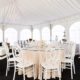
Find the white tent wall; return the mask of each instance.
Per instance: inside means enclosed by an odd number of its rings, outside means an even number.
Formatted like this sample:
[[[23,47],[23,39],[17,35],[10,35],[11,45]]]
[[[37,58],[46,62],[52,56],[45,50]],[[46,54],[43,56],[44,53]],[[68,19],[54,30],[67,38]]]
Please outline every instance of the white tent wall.
[[[70,36],[69,35],[71,34],[69,32],[70,31],[70,28],[73,23],[75,23],[75,22],[80,22],[80,15],[75,15],[76,16],[66,17],[61,19],[63,19],[55,20],[55,21],[47,22],[42,24],[37,24],[37,25],[30,25],[30,26],[27,26],[27,25],[18,25],[18,24],[16,25],[16,24],[0,24],[0,29],[2,29],[3,33],[5,32],[6,29],[8,29],[8,28],[14,28],[15,30],[17,30],[17,33],[18,33],[18,39],[17,40],[20,40],[20,32],[21,32],[21,30],[23,30],[23,29],[30,29],[31,32],[33,33],[31,29],[33,28],[33,31],[34,29],[39,29],[40,32],[40,38],[42,40],[42,30],[44,27],[48,27],[49,29],[52,29],[54,26],[56,26],[56,25],[62,25],[65,29],[67,40],[70,40]],[[51,38],[52,35],[50,35],[50,39],[53,39]],[[49,30],[52,31],[52,30]],[[5,37],[5,36],[2,36]],[[3,27],[5,27],[3,28]],[[50,32],[51,33],[51,32]],[[4,35],[4,34],[3,34]],[[33,35],[33,34],[32,34]],[[3,38],[4,39],[4,38]],[[79,54],[79,53],[78,54]]]
[[[16,24],[18,25],[14,24],[7,24],[3,23],[5,24],[0,24],[0,27],[3,31],[3,25],[4,27],[4,31],[8,28],[13,28],[17,30],[18,31],[18,35],[19,34],[21,30],[26,29],[30,29],[30,31],[32,26],[33,29],[37,29],[36,28],[40,30],[41,33],[41,30],[45,27],[49,27],[49,30],[51,25],[52,28],[57,25],[62,25],[65,29],[65,31],[67,35],[67,39],[69,40],[69,30],[71,25],[76,22],[80,22],[80,15],[75,15],[77,16],[73,16],[64,18],[57,20],[45,23],[41,24],[33,25],[28,26],[26,25],[20,25]]]

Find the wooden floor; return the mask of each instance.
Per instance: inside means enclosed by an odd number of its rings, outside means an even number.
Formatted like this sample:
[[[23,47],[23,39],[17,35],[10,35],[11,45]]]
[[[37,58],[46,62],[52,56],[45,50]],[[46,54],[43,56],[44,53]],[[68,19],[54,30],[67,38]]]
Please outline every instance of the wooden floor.
[[[6,59],[2,60],[0,62],[0,80],[12,80],[13,76],[13,73],[14,69],[12,67],[10,70],[7,77],[5,76],[6,66]],[[72,80],[80,80],[80,59],[78,57],[80,56],[76,55],[75,58],[76,72],[75,76],[74,74],[74,79]],[[63,69],[62,78],[61,80],[71,80],[70,74],[70,70],[66,69],[64,71]],[[23,80],[22,74],[21,76],[20,76],[16,74],[16,79],[14,80]],[[27,78],[27,77],[26,75],[26,80],[33,80],[33,78]],[[58,78],[54,79],[48,79],[51,80],[58,80]],[[36,80],[37,80],[37,79],[36,78]]]

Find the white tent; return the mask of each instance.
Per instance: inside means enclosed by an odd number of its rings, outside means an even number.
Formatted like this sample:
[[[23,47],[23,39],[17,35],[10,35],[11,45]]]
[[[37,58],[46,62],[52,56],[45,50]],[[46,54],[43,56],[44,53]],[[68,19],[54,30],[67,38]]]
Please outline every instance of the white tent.
[[[80,0],[0,0],[0,23],[11,24],[15,24],[30,25],[39,24],[52,21],[59,19],[60,19],[70,16],[79,15],[80,13]]]

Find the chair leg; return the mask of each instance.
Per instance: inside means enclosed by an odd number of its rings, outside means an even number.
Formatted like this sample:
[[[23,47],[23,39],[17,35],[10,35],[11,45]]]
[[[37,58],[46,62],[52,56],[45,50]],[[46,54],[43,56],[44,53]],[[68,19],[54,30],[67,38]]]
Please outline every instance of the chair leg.
[[[73,79],[73,74],[72,63],[71,64],[71,79]]]
[[[45,80],[47,80],[47,70],[45,70]]]
[[[33,73],[32,71],[33,75],[33,80],[35,80],[35,76],[34,71],[35,73],[34,68],[34,64],[33,67]]]
[[[75,69],[75,63],[73,61],[73,66],[74,74],[76,74]]]
[[[6,77],[7,75],[9,70],[8,61],[7,63],[6,72]]]
[[[23,77],[24,79],[22,80],[25,80],[25,71],[23,67]]]
[[[13,80],[15,80],[16,70],[16,68],[14,68]]]
[[[39,69],[40,76],[40,80],[42,80],[42,71],[43,73],[42,69],[43,71],[42,66],[40,66],[40,71]]]
[[[59,80],[61,80],[61,69],[57,69],[58,71]]]
[[[61,80],[60,76],[59,79],[60,80]]]

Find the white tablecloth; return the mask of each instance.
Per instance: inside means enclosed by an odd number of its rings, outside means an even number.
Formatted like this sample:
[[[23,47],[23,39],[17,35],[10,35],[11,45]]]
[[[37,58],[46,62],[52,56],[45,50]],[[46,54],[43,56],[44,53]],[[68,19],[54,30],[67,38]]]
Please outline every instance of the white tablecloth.
[[[25,61],[30,61],[33,62],[35,64],[35,78],[37,78],[37,77],[40,78],[40,71],[42,70],[40,69],[40,63],[44,61],[42,60],[42,56],[45,56],[44,52],[45,53],[45,51],[30,51],[30,50],[22,50],[19,55],[19,57],[23,58]],[[32,72],[31,71],[29,72],[26,69],[26,75],[27,75],[27,77],[31,77],[32,76]],[[63,55],[63,52],[64,52],[63,50],[59,50],[56,54],[59,54],[60,53],[61,55]],[[50,78],[51,75],[50,75],[50,70],[48,76],[45,77]],[[54,71],[52,75],[54,78],[56,75],[54,74]],[[21,73],[21,71],[19,71],[19,75]],[[23,54],[23,57],[22,56],[21,54]],[[64,57],[62,56],[62,57]],[[62,59],[62,58],[61,58]]]

